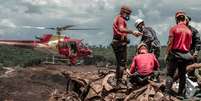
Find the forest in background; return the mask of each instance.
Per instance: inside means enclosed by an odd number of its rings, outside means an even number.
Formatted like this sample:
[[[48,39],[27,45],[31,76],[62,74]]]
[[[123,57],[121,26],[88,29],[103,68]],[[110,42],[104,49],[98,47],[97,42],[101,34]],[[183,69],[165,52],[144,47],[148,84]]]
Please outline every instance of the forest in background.
[[[16,47],[10,46],[6,46],[0,45],[0,67],[4,66],[8,67],[9,66],[15,66],[24,67],[28,66],[37,65],[41,63],[45,59],[48,54],[43,53],[36,51],[35,51],[32,49],[27,49]],[[93,57],[87,58],[86,58],[84,63],[89,65],[94,64],[98,64],[96,63],[102,62],[111,64],[115,64],[115,57],[112,48],[109,46],[105,47],[101,45],[97,46],[89,46],[93,51]],[[128,58],[128,66],[131,62],[132,57],[135,55],[136,50],[136,46],[129,46],[128,49],[128,54],[127,52]],[[162,69],[165,65],[164,60],[164,51],[166,47],[167,46],[162,46],[161,49],[161,51],[159,59],[160,64]],[[201,56],[201,54],[198,55]]]

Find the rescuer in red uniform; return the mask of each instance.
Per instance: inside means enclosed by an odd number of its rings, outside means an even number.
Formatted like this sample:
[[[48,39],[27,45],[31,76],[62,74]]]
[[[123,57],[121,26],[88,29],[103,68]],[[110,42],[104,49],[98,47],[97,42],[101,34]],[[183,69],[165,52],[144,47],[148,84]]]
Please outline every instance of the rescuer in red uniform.
[[[151,77],[158,76],[160,75],[155,75],[157,70],[158,70],[160,65],[159,64],[159,63],[154,54],[155,53],[149,53],[148,50],[149,52],[147,45],[143,43],[139,44],[141,45],[138,45],[137,51],[137,55],[133,58],[132,63],[130,67],[130,71],[127,71],[129,74],[130,75],[128,79],[129,80],[128,83],[129,84],[128,87],[131,88],[133,83],[140,84],[147,84],[148,82],[148,77]],[[132,84],[130,84],[131,82]]]
[[[167,58],[167,76],[165,93],[168,95],[171,95],[171,89],[173,82],[173,77],[177,68],[178,68],[179,84],[178,95],[183,97],[185,92],[184,92],[186,80],[186,66],[191,62],[193,58],[191,54],[190,55],[190,50],[192,42],[192,33],[190,29],[186,26],[186,19],[185,12],[181,11],[177,11],[175,16],[177,24],[170,29],[169,33],[169,37],[167,51],[166,50]]]
[[[120,10],[120,14],[115,17],[113,24],[113,34],[112,47],[115,54],[116,59],[117,63],[116,72],[116,86],[118,86],[121,81],[122,75],[123,77],[123,72],[126,66],[127,49],[127,45],[129,42],[129,40],[127,38],[127,34],[131,34],[135,36],[138,36],[142,34],[139,32],[135,32],[131,30],[127,29],[127,25],[126,21],[128,21],[130,17],[130,15],[132,12],[130,7],[125,5],[123,5]]]

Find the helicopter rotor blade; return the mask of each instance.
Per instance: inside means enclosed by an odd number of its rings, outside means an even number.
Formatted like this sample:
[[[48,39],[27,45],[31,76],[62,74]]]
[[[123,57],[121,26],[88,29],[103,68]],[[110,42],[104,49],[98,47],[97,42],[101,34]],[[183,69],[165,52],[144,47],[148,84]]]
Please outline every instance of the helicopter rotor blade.
[[[69,30],[98,30],[98,28],[70,28],[75,26],[77,25],[67,25],[63,27],[47,27],[33,26],[22,26],[19,28],[33,29],[42,29],[40,30],[47,29],[60,31]]]
[[[69,30],[100,30],[97,28],[72,28],[70,29],[66,29]]]
[[[46,29],[46,27],[41,27],[29,26],[22,26],[21,28],[34,29],[32,28],[37,29]]]
[[[67,25],[63,27],[61,27],[62,30],[66,30],[71,27],[74,27],[76,25]]]
[[[63,27],[46,27],[46,29],[57,30],[61,31],[62,30],[66,30],[71,27],[74,27],[76,25],[67,25]]]
[[[52,28],[54,27],[50,28],[52,27],[48,28],[45,29],[57,30],[56,29],[58,28]]]

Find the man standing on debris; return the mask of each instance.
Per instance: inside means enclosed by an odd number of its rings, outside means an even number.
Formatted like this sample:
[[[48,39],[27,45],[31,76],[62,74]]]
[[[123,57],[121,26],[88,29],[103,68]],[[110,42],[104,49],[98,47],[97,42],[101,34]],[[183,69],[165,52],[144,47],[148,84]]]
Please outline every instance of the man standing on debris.
[[[159,69],[159,65],[160,66],[158,61],[153,53],[148,53],[148,49],[146,44],[142,43],[138,45],[137,50],[137,55],[133,58],[132,63],[130,67],[130,71],[127,71],[129,75],[128,81],[127,84],[128,88],[132,88],[132,84],[134,83],[139,84],[147,84],[148,82],[148,78],[151,77],[150,79],[157,80],[157,79],[159,75],[160,74],[156,71]]]
[[[135,26],[138,30],[139,31],[143,33],[141,41],[142,44],[142,42],[146,44],[148,47],[149,52],[154,53],[157,58],[160,56],[160,43],[156,35],[156,32],[150,27],[145,26],[145,24],[143,20],[141,19],[137,19],[135,22]]]
[[[131,8],[129,6],[125,5],[123,5],[120,10],[120,14],[115,17],[113,24],[113,34],[112,47],[115,54],[116,59],[117,63],[116,72],[116,86],[118,86],[121,81],[123,74],[123,72],[126,66],[127,56],[127,44],[129,44],[129,40],[127,38],[127,34],[131,34],[137,37],[137,36],[141,35],[141,33],[132,31],[127,28],[127,24],[126,21],[128,21],[130,17],[130,15],[132,12]]]
[[[167,76],[166,85],[165,94],[170,95],[171,95],[171,89],[173,82],[173,77],[177,68],[178,68],[179,84],[178,95],[180,96],[184,96],[185,92],[184,92],[186,80],[186,67],[193,59],[192,55],[190,53],[190,49],[192,41],[192,33],[190,29],[186,26],[187,20],[186,22],[185,12],[181,11],[177,11],[175,16],[177,24],[170,29],[169,35],[168,46],[166,51],[167,57]]]
[[[199,33],[197,29],[193,27],[189,24],[191,20],[191,17],[189,16],[185,17],[187,18],[187,24],[188,28],[192,31],[192,38],[191,51],[190,49],[192,56],[193,54],[193,56],[195,60],[195,63],[198,57],[199,52],[201,48],[201,42]]]

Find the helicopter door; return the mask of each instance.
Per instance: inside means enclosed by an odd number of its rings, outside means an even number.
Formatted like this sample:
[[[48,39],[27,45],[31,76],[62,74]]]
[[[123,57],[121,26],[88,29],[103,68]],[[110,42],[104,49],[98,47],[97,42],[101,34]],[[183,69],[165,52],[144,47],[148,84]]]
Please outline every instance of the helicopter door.
[[[72,55],[76,55],[77,53],[77,47],[76,42],[70,42],[70,46],[71,52]]]
[[[86,51],[86,47],[81,41],[79,44],[80,51],[80,55],[84,56]]]
[[[59,42],[58,46],[59,48],[59,53],[63,55],[68,56],[69,54],[69,48],[68,43],[64,42]]]

